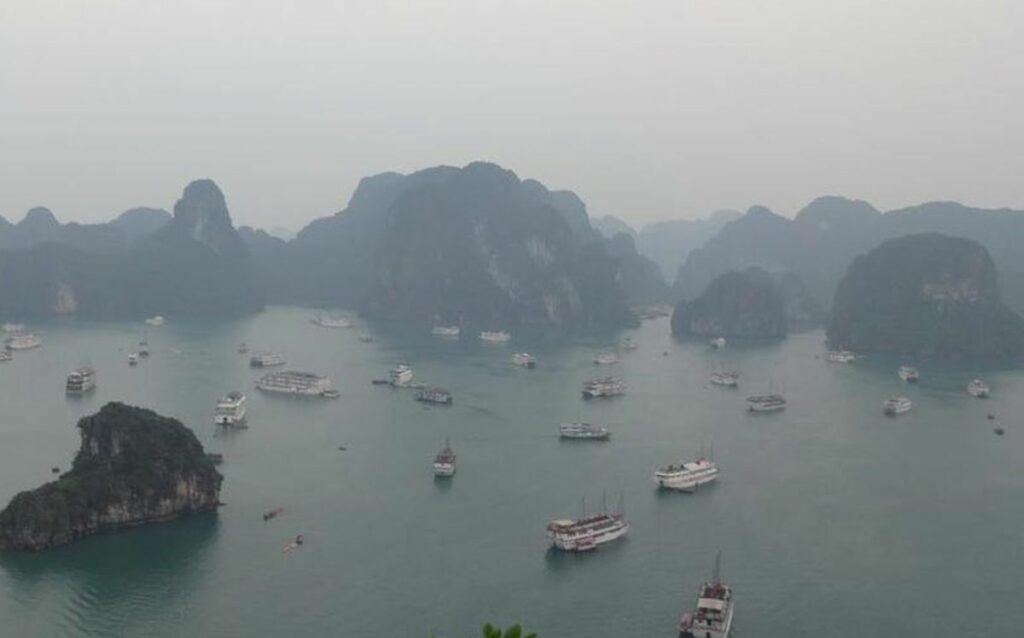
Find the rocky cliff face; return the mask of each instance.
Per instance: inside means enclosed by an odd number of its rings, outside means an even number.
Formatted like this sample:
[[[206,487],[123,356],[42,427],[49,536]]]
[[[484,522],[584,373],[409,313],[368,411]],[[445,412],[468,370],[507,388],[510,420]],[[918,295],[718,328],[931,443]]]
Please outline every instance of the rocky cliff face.
[[[626,293],[627,300],[631,307],[639,307],[667,302],[670,295],[670,287],[665,283],[657,264],[637,252],[634,236],[626,233],[619,233],[606,240],[608,252],[619,261],[619,272],[617,277]]]
[[[589,227],[585,213],[574,196],[548,191],[537,182],[523,183],[511,172],[490,164],[471,164],[444,180],[407,191],[387,210],[387,221],[375,254],[373,279],[361,309],[371,317],[460,320],[500,325],[520,323],[577,326],[626,323],[628,316],[623,290],[615,280],[618,264],[603,248],[603,242]]]
[[[110,402],[96,414],[80,420],[81,444],[71,470],[55,481],[36,489],[18,494],[0,514],[0,550],[39,550],[63,544],[104,530],[169,520],[183,514],[211,510],[217,508],[222,478],[208,459],[195,435],[177,420],[160,416],[152,411]]]
[[[1024,354],[1024,320],[1002,303],[993,263],[987,250],[975,241],[936,234],[918,234],[887,241],[852,263],[837,289],[827,336],[832,347],[864,352],[872,351],[955,358],[1018,359]]]
[[[462,167],[434,167],[406,175],[387,173],[363,179],[343,212],[313,222],[285,246],[254,233],[245,233],[259,272],[280,271],[273,264],[281,264],[289,275],[272,284],[271,299],[282,302],[355,308],[368,317],[423,321],[464,321],[499,326],[523,323],[577,328],[600,325],[623,325],[631,320],[624,277],[644,276],[636,250],[620,259],[601,235],[591,227],[584,203],[572,192],[551,190],[535,180],[521,180],[513,172],[493,164],[478,162]]]
[[[729,272],[715,279],[700,296],[692,301],[682,302],[676,307],[671,320],[672,334],[682,337],[715,337],[719,336],[760,339],[785,337],[787,330],[786,302],[782,292],[771,275],[760,269],[752,268],[741,272]]]

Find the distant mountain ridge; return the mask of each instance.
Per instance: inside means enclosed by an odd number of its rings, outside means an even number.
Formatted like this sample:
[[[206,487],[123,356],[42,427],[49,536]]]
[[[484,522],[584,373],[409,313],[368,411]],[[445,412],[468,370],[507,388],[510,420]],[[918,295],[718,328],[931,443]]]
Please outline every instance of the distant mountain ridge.
[[[248,250],[234,229],[222,193],[211,180],[198,180],[188,185],[175,207],[174,217],[157,209],[133,209],[107,225],[59,224],[47,209],[33,209],[23,222],[0,231],[8,242],[0,250],[0,315],[25,318],[61,314],[100,319],[139,318],[153,314],[176,315],[213,315],[254,311],[262,306],[262,295],[254,282]]]
[[[591,220],[593,228],[609,239],[620,233],[626,234],[636,239],[637,232],[633,227],[623,220],[613,215],[606,215]]]
[[[678,299],[694,298],[719,274],[754,266],[776,273],[792,272],[798,275],[818,302],[825,308],[830,307],[838,283],[853,259],[887,240],[904,235],[933,232],[972,239],[986,246],[994,260],[1007,303],[1018,309],[1024,308],[1024,255],[1017,246],[1024,237],[1024,211],[976,209],[956,203],[936,202],[883,213],[865,202],[838,197],[823,197],[815,200],[790,219],[775,214],[763,207],[753,207],[742,217],[727,224],[701,248],[693,250],[680,268],[673,286],[673,298]]]
[[[643,226],[637,234],[636,241],[640,253],[656,262],[667,280],[674,281],[678,270],[693,249],[697,249],[714,236],[729,222],[739,218],[742,213],[730,210],[720,210],[704,219],[684,219],[655,222]]]

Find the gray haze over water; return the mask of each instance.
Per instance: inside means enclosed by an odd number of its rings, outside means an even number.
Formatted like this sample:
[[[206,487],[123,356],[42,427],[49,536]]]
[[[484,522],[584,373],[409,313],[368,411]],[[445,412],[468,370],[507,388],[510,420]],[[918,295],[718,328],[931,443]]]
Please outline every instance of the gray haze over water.
[[[693,216],[760,203],[789,214],[819,194],[834,193],[866,198],[882,210],[939,198],[990,207],[1024,207],[1024,127],[1019,116],[1024,110],[1024,4],[1010,1],[892,0],[682,0],[643,2],[350,1],[289,3],[242,0],[202,1],[46,2],[6,0],[0,4],[0,214],[17,221],[30,206],[49,205],[62,221],[101,221],[135,205],[170,207],[186,182],[210,176],[223,187],[237,223],[294,228],[342,207],[361,175],[486,159],[582,196],[595,214],[613,213],[633,222]]]

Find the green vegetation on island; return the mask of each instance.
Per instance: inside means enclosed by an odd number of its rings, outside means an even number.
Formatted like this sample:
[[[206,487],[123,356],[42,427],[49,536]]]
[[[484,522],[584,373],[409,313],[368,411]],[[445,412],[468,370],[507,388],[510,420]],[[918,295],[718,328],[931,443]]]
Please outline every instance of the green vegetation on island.
[[[831,347],[861,352],[886,352],[907,355],[935,356],[960,359],[1019,360],[1024,353],[1024,320],[1002,302],[993,262],[984,246],[972,240],[931,233],[903,237],[885,242],[852,263],[837,289],[827,335]]]
[[[17,494],[0,514],[0,549],[19,550],[40,550],[59,545],[105,530],[173,519],[182,514],[212,510],[217,507],[222,479],[191,430],[175,419],[161,416],[149,410],[117,403],[108,403],[96,414],[82,418],[78,423],[81,436],[81,445],[70,470],[59,478],[36,489]]]

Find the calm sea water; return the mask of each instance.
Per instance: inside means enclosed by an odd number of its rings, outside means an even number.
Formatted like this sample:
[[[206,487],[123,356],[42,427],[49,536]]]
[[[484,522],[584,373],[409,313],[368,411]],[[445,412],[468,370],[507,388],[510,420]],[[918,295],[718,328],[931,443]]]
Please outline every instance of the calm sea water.
[[[590,362],[596,352],[619,341],[619,333],[570,342],[539,334],[517,334],[507,347],[432,339],[427,328],[361,325],[352,330],[323,330],[310,325],[306,309],[275,308],[245,320],[211,323],[176,321],[148,331],[153,355],[131,369],[125,359],[143,333],[138,324],[37,324],[45,345],[0,366],[0,501],[51,479],[50,467],[67,468],[79,441],[74,422],[111,399],[146,406],[186,422],[209,450],[225,454],[223,508],[216,514],[98,536],[47,553],[0,555],[0,634],[7,636],[477,636],[482,621],[522,622],[545,638],[669,636],[722,550],[724,579],[735,587],[737,636],[766,637],[1020,635],[1024,624],[1024,473],[1024,373],[921,362],[921,385],[904,388],[895,375],[897,360],[871,357],[851,365],[825,363],[821,332],[802,334],[770,347],[734,345],[717,354],[702,344],[675,343],[663,319],[629,332],[640,346],[615,366],[631,388],[625,398],[587,403],[578,398],[581,382],[601,371]],[[583,557],[552,553],[543,534],[546,521],[599,506],[604,492],[612,505],[623,494],[632,530],[628,539]],[[252,385],[257,374],[235,349],[241,341],[282,352],[292,367],[330,374],[343,395],[340,400],[303,400],[257,394]],[[718,483],[693,495],[658,493],[649,478],[657,465],[698,454],[702,442],[713,448],[723,472]],[[413,364],[417,380],[451,389],[455,406],[429,409],[413,401],[412,392],[369,385],[401,360]],[[249,429],[224,435],[211,424],[213,403],[233,388],[250,394]],[[589,420],[614,430],[608,444],[559,442],[556,424],[566,420]],[[82,363],[98,368],[98,390],[85,400],[64,398],[64,376]],[[747,415],[744,396],[784,387],[791,406],[779,415]],[[447,435],[459,456],[458,475],[450,482],[434,482],[429,464]],[[914,411],[895,420],[881,415],[881,401],[904,392],[914,400]],[[710,371],[736,368],[744,374],[739,392],[706,385]],[[987,402],[968,397],[962,388],[972,376],[985,376],[995,393]],[[512,367],[509,356],[521,348],[536,353],[540,367],[531,371]],[[299,532],[307,541],[297,552],[281,550]],[[988,412],[995,413],[1007,436],[994,437]],[[265,524],[260,514],[278,505],[286,512]],[[373,333],[375,343],[359,343],[358,331]]]

